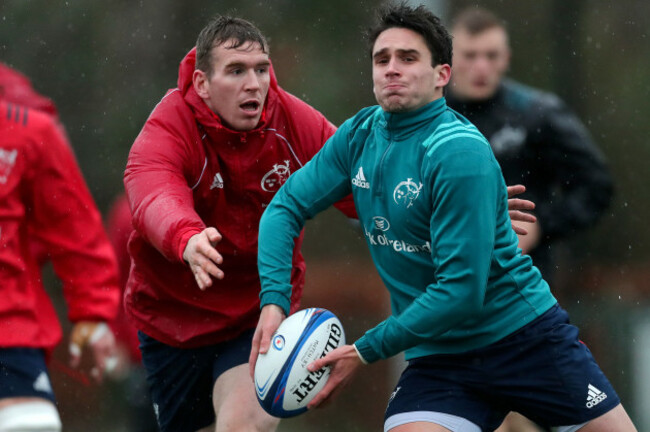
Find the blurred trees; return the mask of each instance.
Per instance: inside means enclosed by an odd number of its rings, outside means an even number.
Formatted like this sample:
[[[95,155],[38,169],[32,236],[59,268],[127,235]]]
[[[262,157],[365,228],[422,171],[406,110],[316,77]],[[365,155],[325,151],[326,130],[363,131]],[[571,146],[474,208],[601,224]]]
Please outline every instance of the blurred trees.
[[[214,14],[231,12],[254,21],[268,36],[279,81],[288,90],[312,104],[338,124],[361,107],[374,103],[367,49],[361,35],[369,23],[374,1],[301,2],[278,0],[272,2],[212,1],[129,1],[95,2],[88,0],[51,1],[5,0],[0,6],[0,59],[29,75],[37,89],[56,100],[81,165],[102,210],[121,188],[121,178],[128,149],[150,111],[167,89],[175,85],[178,62],[193,45],[200,27]],[[610,162],[617,181],[617,198],[609,214],[596,231],[580,240],[590,245],[590,256],[616,263],[645,261],[650,255],[650,230],[644,220],[650,213],[650,201],[643,185],[649,183],[650,172],[646,165],[650,152],[646,139],[650,125],[644,118],[650,111],[650,86],[645,78],[650,65],[650,45],[647,32],[650,22],[650,3],[637,1],[573,1],[521,2],[505,0],[476,2],[460,1],[450,3],[452,13],[464,5],[481,4],[503,16],[509,24],[513,51],[512,76],[523,82],[557,92],[585,121]]]

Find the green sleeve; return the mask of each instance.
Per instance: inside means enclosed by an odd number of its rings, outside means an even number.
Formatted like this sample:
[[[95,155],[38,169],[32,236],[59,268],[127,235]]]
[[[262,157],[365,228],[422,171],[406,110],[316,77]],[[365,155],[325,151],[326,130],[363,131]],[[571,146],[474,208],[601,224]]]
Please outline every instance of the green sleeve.
[[[293,174],[276,194],[263,214],[260,222],[258,244],[258,267],[261,283],[261,308],[267,304],[275,304],[283,308],[285,314],[289,314],[291,291],[292,287],[290,279],[291,275],[294,241],[299,235],[306,221],[342,198],[351,193],[350,178],[348,172],[349,123],[346,123],[332,136],[310,162]]]
[[[479,149],[442,154],[443,149],[434,154],[429,162],[433,167],[426,173],[432,184],[432,212],[430,220],[431,250],[436,282],[422,288],[422,293],[398,316],[392,316],[369,331],[354,344],[365,360],[370,362],[389,357],[428,340],[432,340],[473,316],[482,309],[494,246],[496,223],[497,201],[501,185],[500,172],[491,161],[489,153]]]

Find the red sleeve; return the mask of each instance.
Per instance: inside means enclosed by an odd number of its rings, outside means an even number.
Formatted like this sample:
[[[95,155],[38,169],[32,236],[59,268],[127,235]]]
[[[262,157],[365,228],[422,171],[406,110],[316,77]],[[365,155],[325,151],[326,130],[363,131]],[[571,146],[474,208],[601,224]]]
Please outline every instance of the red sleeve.
[[[345,215],[350,218],[354,219],[358,219],[358,217],[354,203],[352,193],[341,200],[334,204],[334,208],[335,207]],[[321,144],[318,150],[320,150],[327,140],[333,135],[336,130],[336,127],[328,121],[325,117],[321,115],[323,119],[323,135],[321,140]]]
[[[167,95],[155,109],[131,148],[125,173],[124,182],[132,213],[133,228],[169,260],[182,262],[182,253],[187,242],[191,236],[202,231],[206,226],[194,209],[193,197],[190,182],[195,182],[199,179],[205,158],[200,152],[200,137],[192,132],[193,117],[189,118],[191,114],[174,107],[173,99],[180,96],[178,91]]]
[[[116,259],[103,227],[101,216],[86,185],[74,156],[59,127],[48,116],[38,116],[33,112],[37,157],[32,173],[30,217],[34,219],[32,235],[44,245],[53,264],[54,270],[62,282],[64,295],[68,308],[68,316],[71,321],[88,320],[108,321],[115,317],[120,297]]]
[[[300,146],[305,162],[310,160],[318,152],[337,129],[324,115],[303,101],[283,90],[279,89],[280,95],[286,110],[291,113],[293,119],[292,126],[296,134],[301,145]],[[352,195],[351,194],[333,205],[349,218],[358,219]]]

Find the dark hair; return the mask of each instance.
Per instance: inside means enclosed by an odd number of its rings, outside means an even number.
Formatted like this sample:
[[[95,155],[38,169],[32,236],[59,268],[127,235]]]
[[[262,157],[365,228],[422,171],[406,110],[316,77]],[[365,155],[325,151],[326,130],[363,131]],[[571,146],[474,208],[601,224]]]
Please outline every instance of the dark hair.
[[[375,25],[368,30],[368,39],[371,58],[372,56],[372,50],[377,39],[382,32],[391,28],[405,28],[413,31],[419,34],[423,37],[432,56],[432,66],[443,64],[452,64],[452,41],[451,37],[439,18],[426,8],[425,6],[421,5],[416,8],[413,8],[404,3],[396,5],[390,5],[386,6],[379,11]]]
[[[195,68],[204,71],[209,77],[212,72],[212,49],[229,41],[233,42],[225,48],[232,49],[238,48],[247,43],[256,43],[260,45],[263,52],[268,53],[269,49],[266,39],[258,28],[250,22],[243,19],[229,16],[216,16],[210,20],[206,26],[201,31],[197,39],[196,46],[196,63]]]
[[[485,9],[478,7],[471,7],[460,11],[452,21],[452,29],[460,28],[466,31],[473,36],[493,28],[501,28],[505,30],[506,28],[505,22],[499,18],[493,13]]]

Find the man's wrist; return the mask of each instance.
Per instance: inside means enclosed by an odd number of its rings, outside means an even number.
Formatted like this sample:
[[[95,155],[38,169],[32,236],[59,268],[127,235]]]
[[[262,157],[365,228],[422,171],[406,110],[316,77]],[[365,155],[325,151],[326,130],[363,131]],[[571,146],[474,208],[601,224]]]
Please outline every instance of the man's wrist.
[[[369,364],[368,363],[361,354],[358,349],[356,345],[357,344],[353,344],[354,349],[361,362],[365,365]]]
[[[284,313],[288,318],[290,310],[290,300],[284,295],[278,292],[269,292],[261,294],[261,298],[260,309],[268,305],[275,305],[279,307]]]
[[[177,235],[178,241],[176,253],[177,253],[177,257],[181,262],[185,263],[187,262],[184,256],[189,241],[193,236],[201,233],[201,231],[196,228],[192,227],[187,229],[183,231]]]

